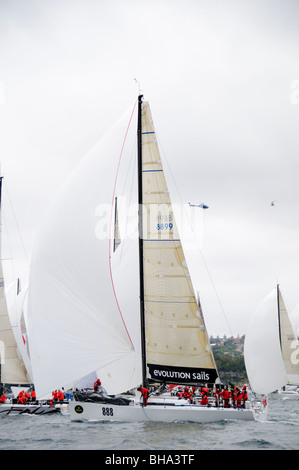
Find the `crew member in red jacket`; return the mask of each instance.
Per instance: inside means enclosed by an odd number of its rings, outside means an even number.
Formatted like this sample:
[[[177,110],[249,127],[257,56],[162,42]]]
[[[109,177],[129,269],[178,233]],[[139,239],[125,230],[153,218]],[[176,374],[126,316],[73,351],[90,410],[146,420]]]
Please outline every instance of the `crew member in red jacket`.
[[[141,386],[136,390],[140,391],[143,398],[143,401],[142,406],[146,407],[148,400],[148,396],[149,392],[148,389],[142,386]]]
[[[202,397],[201,402],[200,400],[200,405],[208,405],[209,403],[207,394],[203,394]]]
[[[98,392],[101,385],[101,380],[99,379],[98,378],[94,384],[94,392]]]
[[[24,394],[20,396],[19,395],[18,402],[16,403],[20,404],[24,404],[26,403],[26,399],[24,395]]]
[[[242,393],[239,389],[238,387],[237,389],[237,395],[236,399],[237,403],[237,407],[238,409],[242,409],[243,405],[243,397]]]
[[[31,393],[31,399],[32,403],[36,402],[36,393],[34,389],[33,389]]]
[[[243,386],[242,395],[243,406],[245,409],[245,403],[248,399],[248,397],[246,385]]]
[[[224,407],[227,408],[231,407],[230,406],[229,401],[231,395],[228,389],[227,388],[226,386],[225,389],[223,391],[222,395],[224,403]]]
[[[0,398],[0,403],[5,403],[5,402],[7,398],[5,395],[6,389],[3,394]]]

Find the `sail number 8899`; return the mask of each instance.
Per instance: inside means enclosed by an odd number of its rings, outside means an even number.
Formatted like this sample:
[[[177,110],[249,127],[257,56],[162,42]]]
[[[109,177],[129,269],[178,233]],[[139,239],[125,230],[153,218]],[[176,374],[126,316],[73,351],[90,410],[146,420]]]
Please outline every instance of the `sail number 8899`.
[[[171,223],[158,223],[157,226],[157,230],[167,230],[167,229],[171,230],[173,228],[173,224]]]

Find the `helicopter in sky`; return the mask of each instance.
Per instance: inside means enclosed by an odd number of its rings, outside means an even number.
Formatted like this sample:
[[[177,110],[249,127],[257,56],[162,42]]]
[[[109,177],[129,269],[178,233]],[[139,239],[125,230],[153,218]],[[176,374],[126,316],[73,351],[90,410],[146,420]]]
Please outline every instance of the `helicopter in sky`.
[[[208,206],[207,205],[203,203],[199,204],[191,204],[189,201],[189,206],[192,207],[198,207],[203,209],[207,209],[210,207]]]

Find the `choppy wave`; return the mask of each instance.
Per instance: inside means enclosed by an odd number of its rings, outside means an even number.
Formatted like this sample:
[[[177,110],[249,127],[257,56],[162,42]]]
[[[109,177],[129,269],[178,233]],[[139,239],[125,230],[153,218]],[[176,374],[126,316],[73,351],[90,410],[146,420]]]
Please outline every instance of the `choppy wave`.
[[[7,450],[136,450],[285,450],[299,450],[298,430],[299,432],[299,397],[288,400],[270,396],[268,401],[269,407],[268,418],[267,422],[235,421],[203,424],[189,423],[106,423],[96,422],[82,423],[70,422],[70,417],[61,415],[27,416],[3,416],[0,420],[0,450]]]

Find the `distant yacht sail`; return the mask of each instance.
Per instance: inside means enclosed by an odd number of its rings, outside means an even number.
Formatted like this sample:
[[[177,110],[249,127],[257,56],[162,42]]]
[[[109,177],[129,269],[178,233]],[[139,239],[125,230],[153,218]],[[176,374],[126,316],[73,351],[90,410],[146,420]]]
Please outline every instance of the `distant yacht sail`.
[[[277,390],[288,383],[299,384],[299,366],[298,361],[292,361],[292,357],[298,344],[289,317],[280,289],[278,285],[264,300],[258,309],[252,317],[245,336],[244,353],[247,372],[251,387],[256,393],[267,394]]]

